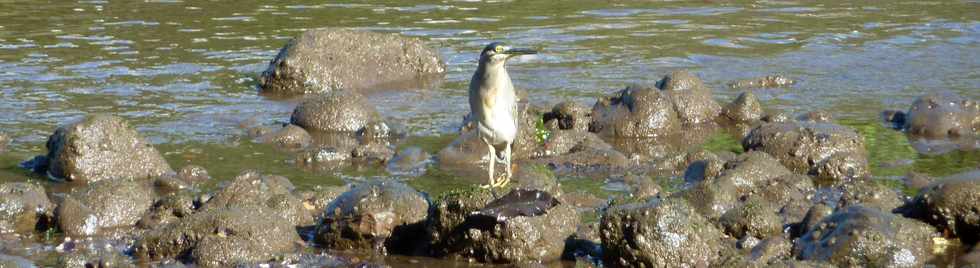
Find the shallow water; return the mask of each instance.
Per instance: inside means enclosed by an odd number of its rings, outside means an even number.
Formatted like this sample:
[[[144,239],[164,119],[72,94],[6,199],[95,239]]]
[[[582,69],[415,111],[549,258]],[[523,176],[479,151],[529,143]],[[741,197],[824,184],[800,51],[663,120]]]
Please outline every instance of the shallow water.
[[[111,113],[124,117],[160,148],[175,169],[191,163],[206,167],[213,177],[227,180],[246,167],[286,176],[302,187],[388,175],[379,168],[351,168],[336,172],[308,172],[295,168],[288,153],[249,142],[239,124],[251,120],[266,124],[287,121],[295,102],[270,99],[257,95],[257,76],[287,40],[306,29],[329,26],[398,33],[423,38],[439,50],[448,67],[445,82],[435,88],[399,88],[371,95],[372,102],[390,122],[398,122],[412,136],[399,146],[417,145],[432,153],[449,142],[468,110],[465,89],[479,50],[491,40],[505,40],[513,45],[537,48],[544,53],[512,62],[509,69],[517,87],[529,89],[531,103],[544,108],[567,99],[591,105],[596,97],[629,84],[653,82],[673,69],[690,69],[701,77],[723,104],[741,92],[726,86],[730,81],[778,73],[798,81],[792,87],[755,90],[767,110],[794,113],[813,110],[829,110],[839,122],[855,128],[865,136],[875,175],[893,184],[909,170],[940,176],[980,167],[980,152],[960,151],[942,155],[922,155],[913,150],[905,136],[878,123],[881,109],[906,109],[916,97],[930,91],[947,90],[980,100],[980,4],[976,1],[892,1],[868,3],[845,1],[739,1],[721,4],[704,1],[647,2],[643,1],[445,1],[427,4],[420,1],[380,1],[321,4],[316,1],[57,1],[45,3],[0,2],[0,117],[0,129],[14,137],[11,152],[0,156],[0,181],[31,179],[15,164],[44,151],[44,142],[57,126],[90,113]],[[472,182],[435,170],[406,182],[432,194]],[[566,179],[564,188],[609,194],[602,182]],[[716,150],[739,150],[735,139],[720,137],[705,145]]]

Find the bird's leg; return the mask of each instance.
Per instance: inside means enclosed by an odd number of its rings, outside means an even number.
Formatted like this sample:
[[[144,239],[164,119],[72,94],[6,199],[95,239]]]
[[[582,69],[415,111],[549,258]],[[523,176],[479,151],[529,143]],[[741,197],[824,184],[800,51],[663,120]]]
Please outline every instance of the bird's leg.
[[[511,166],[512,155],[511,153],[512,143],[508,143],[505,147],[503,154],[505,169],[506,172],[504,177],[501,181],[497,182],[497,187],[505,187],[509,182],[512,175],[512,164]]]
[[[495,186],[496,182],[495,178],[494,177],[494,165],[496,161],[495,148],[488,142],[487,141],[488,148],[489,162],[489,166],[488,170],[489,180],[488,184],[479,186],[482,188],[490,188]]]

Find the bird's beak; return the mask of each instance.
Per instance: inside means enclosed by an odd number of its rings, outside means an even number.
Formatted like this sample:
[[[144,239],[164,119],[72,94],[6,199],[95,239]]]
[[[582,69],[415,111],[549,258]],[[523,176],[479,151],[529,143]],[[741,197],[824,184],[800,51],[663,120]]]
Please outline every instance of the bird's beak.
[[[538,52],[532,49],[526,48],[509,48],[509,47],[505,49],[504,54],[506,54],[510,56],[515,56],[524,55],[537,54]]]

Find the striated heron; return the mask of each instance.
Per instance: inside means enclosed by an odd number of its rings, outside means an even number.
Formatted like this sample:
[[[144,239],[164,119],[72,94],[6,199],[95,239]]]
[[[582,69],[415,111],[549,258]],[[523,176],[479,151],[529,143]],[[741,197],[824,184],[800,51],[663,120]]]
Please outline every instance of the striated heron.
[[[511,80],[504,66],[507,60],[514,56],[530,54],[537,54],[535,50],[519,48],[511,48],[499,42],[495,42],[486,46],[480,54],[479,64],[471,80],[469,87],[470,119],[479,131],[479,137],[488,145],[489,168],[488,166],[489,184],[480,186],[484,188],[502,187],[508,184],[512,174],[511,167],[511,149],[518,132],[517,113],[517,97]],[[506,173],[503,179],[498,181],[494,176],[494,163],[498,161],[502,162],[505,166]]]

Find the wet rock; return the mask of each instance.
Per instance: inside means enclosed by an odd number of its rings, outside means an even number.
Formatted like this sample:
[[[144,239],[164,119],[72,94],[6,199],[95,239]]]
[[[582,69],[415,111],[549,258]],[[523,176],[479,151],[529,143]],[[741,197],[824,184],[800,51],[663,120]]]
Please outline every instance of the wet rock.
[[[928,186],[936,179],[925,174],[914,172],[909,172],[903,179],[904,185],[909,188],[918,190]]]
[[[752,92],[743,92],[734,100],[724,108],[722,113],[729,119],[736,122],[750,122],[760,120],[762,117],[764,112],[758,99]]]
[[[749,255],[749,259],[754,262],[760,264],[769,264],[775,261],[787,259],[791,258],[793,243],[782,236],[774,236],[763,240],[753,247]]]
[[[917,196],[907,205],[901,209],[905,215],[927,221],[942,229],[950,231],[967,243],[980,241],[980,171],[972,171],[954,175],[937,180],[921,190]]]
[[[181,168],[177,173],[177,177],[184,181],[192,184],[196,184],[204,182],[210,180],[211,178],[206,169],[200,166],[194,165],[188,165]]]
[[[739,155],[738,158],[725,164],[725,168],[718,178],[731,180],[734,184],[738,193],[744,195],[756,189],[756,187],[767,185],[770,180],[793,173],[787,169],[777,160],[765,152],[755,151],[752,151]]]
[[[45,224],[50,223],[54,213],[54,206],[47,197],[43,188],[37,184],[25,182],[9,182],[0,184],[0,234],[13,233],[29,233]]]
[[[794,248],[794,254],[801,260],[826,261],[839,266],[907,267],[921,267],[929,257],[934,229],[926,224],[872,208],[855,205],[839,210],[826,218],[798,240]]]
[[[165,225],[176,221],[182,218],[192,215],[195,211],[194,197],[191,193],[185,192],[181,192],[168,195],[155,202],[148,212],[144,214],[137,224],[138,227],[145,229],[150,229]]]
[[[762,121],[770,123],[782,123],[789,122],[791,121],[789,116],[785,113],[781,112],[776,112],[771,114],[767,114],[762,117]]]
[[[600,233],[605,263],[612,266],[681,267],[707,266],[716,260],[721,246],[718,239],[724,235],[682,199],[669,198],[660,202],[655,201],[646,203],[622,205],[608,208],[601,220]]]
[[[590,131],[613,137],[652,137],[665,135],[680,127],[680,120],[668,95],[655,88],[643,86],[633,85],[610,96],[599,98],[592,110],[593,120],[590,126]]]
[[[395,151],[385,143],[370,142],[358,145],[350,153],[353,160],[358,163],[365,164],[379,164],[387,162],[395,155]]]
[[[737,238],[741,238],[747,236],[751,236],[759,238],[764,238],[780,234],[782,231],[782,225],[780,217],[776,215],[774,206],[765,200],[760,198],[750,198],[740,205],[728,211],[720,218],[719,222],[727,234]]]
[[[330,132],[357,132],[374,123],[381,122],[381,118],[375,108],[370,104],[364,96],[358,93],[347,91],[333,91],[308,98],[297,106],[290,119],[291,123],[311,132],[319,131]]]
[[[246,209],[235,207],[198,212],[175,222],[149,231],[134,244],[134,255],[140,258],[155,260],[174,258],[186,258],[203,267],[225,267],[262,261],[269,261],[283,254],[294,252],[301,244],[301,240],[296,231],[295,227],[267,209],[259,207]]]
[[[560,185],[554,172],[553,172],[546,166],[537,164],[523,165],[515,171],[513,179],[516,182],[515,189],[536,190],[546,192],[556,196],[561,196],[562,191]]]
[[[730,177],[721,177],[717,179],[704,180],[685,190],[676,194],[687,201],[695,210],[709,219],[713,220],[717,220],[726,212],[737,205],[740,197],[735,184]]]
[[[296,159],[299,165],[306,168],[330,170],[350,165],[351,163],[351,152],[333,147],[323,147],[313,148],[297,154]]]
[[[766,184],[759,187],[750,194],[750,196],[760,197],[775,205],[779,214],[782,219],[783,226],[794,224],[800,222],[805,216],[807,211],[812,204],[811,200],[817,191],[815,185],[809,177],[797,174],[788,174],[769,180]]]
[[[684,124],[699,124],[713,121],[721,112],[722,108],[713,98],[711,90],[704,86],[700,78],[686,71],[673,71],[656,84],[670,99],[679,118]]]
[[[553,121],[557,124],[557,129],[564,130],[588,131],[590,122],[592,121],[591,114],[592,111],[586,106],[576,102],[569,101],[565,101],[554,106],[550,113],[545,113],[543,119],[546,125]]]
[[[931,138],[962,137],[978,136],[980,129],[980,105],[977,101],[964,98],[953,92],[934,92],[920,97],[914,101],[907,113],[904,127],[909,134]]]
[[[467,227],[464,223],[471,214],[483,208],[495,199],[491,191],[474,187],[451,190],[443,194],[435,200],[431,215],[427,221],[426,228],[429,254],[435,256],[448,256],[459,251],[457,245],[461,244]]]
[[[257,141],[261,143],[267,143],[274,144],[282,148],[294,149],[303,148],[310,145],[312,142],[312,138],[308,132],[302,128],[296,125],[289,124],[278,130],[258,137]]]
[[[27,259],[22,257],[0,254],[0,267],[9,268],[31,268],[38,267],[34,263]]]
[[[729,83],[729,87],[738,89],[745,88],[767,88],[782,87],[791,85],[795,83],[795,81],[781,75],[769,75],[757,78],[749,79],[737,80]]]
[[[889,187],[883,184],[874,182],[869,179],[855,181],[844,185],[842,191],[842,195],[838,203],[838,207],[846,207],[852,205],[860,204],[866,207],[875,208],[885,212],[889,212],[903,205],[903,201],[896,191]]]
[[[48,153],[47,157],[49,162],[48,171],[52,176],[72,181],[82,181],[93,182],[111,179],[133,179],[159,176],[173,171],[158,151],[154,148],[133,128],[121,118],[107,115],[90,115],[80,121],[59,127],[49,138],[47,142]]]
[[[312,215],[304,206],[302,200],[291,193],[295,188],[287,178],[273,175],[263,175],[253,170],[249,170],[242,173],[230,181],[226,186],[215,192],[213,197],[201,207],[201,210],[207,210],[237,207],[246,209],[256,207],[266,208],[272,211],[293,226],[306,226],[314,224]]]
[[[409,253],[417,246],[428,214],[429,204],[425,196],[403,183],[392,181],[373,181],[355,185],[347,192],[339,196],[327,207],[324,218],[318,227],[316,238],[318,242],[331,249],[375,249],[383,251],[389,250],[394,252]]]
[[[903,129],[905,125],[906,121],[906,115],[904,111],[887,110],[882,112],[882,120],[890,126],[895,129]]]
[[[629,190],[630,194],[633,198],[644,199],[656,197],[661,193],[662,189],[653,179],[647,176],[640,176],[631,174],[627,174],[624,178],[624,182]]]
[[[422,175],[425,171],[426,166],[431,156],[419,147],[411,146],[400,151],[387,163],[386,168],[389,173],[403,175],[417,176]]]
[[[821,123],[827,123],[832,122],[833,118],[830,112],[824,111],[810,111],[798,116],[797,121],[807,121]]]
[[[767,266],[767,267],[778,268],[834,268],[838,266],[825,262],[815,261],[805,261],[797,260],[792,258],[790,259],[778,261]]]
[[[59,257],[58,262],[61,267],[83,268],[96,267],[102,268],[113,267],[137,267],[130,258],[118,251],[111,248],[98,249],[94,248],[84,248],[69,252]]]
[[[428,75],[445,73],[445,66],[435,50],[427,48],[422,40],[391,34],[355,31],[333,28],[322,28],[307,31],[285,45],[263,74],[260,81],[263,92],[281,94],[298,94],[331,91],[340,89],[357,90],[371,89],[382,84],[412,80],[417,80]]]
[[[69,195],[62,200],[56,214],[59,227],[72,237],[97,235],[101,229],[105,228],[133,226],[141,219],[143,214],[149,210],[154,203],[156,197],[151,186],[146,181],[122,180],[106,180],[89,184],[87,187],[73,189]]]
[[[331,186],[315,185],[313,189],[301,191],[297,194],[303,201],[304,206],[314,218],[316,222],[320,221],[328,205],[335,199],[342,194],[350,190],[350,187],[346,186]]]
[[[448,255],[474,259],[482,262],[497,263],[549,262],[560,258],[565,248],[565,242],[575,231],[579,220],[575,209],[568,205],[561,204],[548,193],[535,190],[514,190],[508,194],[492,201],[482,208],[475,210],[465,217],[463,221],[451,234],[455,236],[447,246]]]
[[[629,163],[627,157],[615,149],[594,133],[572,130],[558,130],[553,132],[534,155],[533,162],[554,168],[556,173],[563,174],[589,175],[597,173],[606,173],[625,169]]]
[[[868,176],[867,159],[863,137],[853,130],[836,124],[808,122],[785,122],[764,124],[752,130],[742,143],[746,151],[754,150],[765,152],[780,160],[783,165],[797,173],[804,174],[826,176],[832,179],[839,181]]]
[[[685,163],[687,164],[683,175],[685,182],[692,183],[696,183],[710,178],[714,178],[720,175],[725,168],[726,160],[723,159],[716,154],[705,150],[699,150],[699,151],[686,155]]]
[[[825,205],[827,204],[818,203],[809,208],[805,216],[799,224],[799,225],[795,227],[796,231],[793,236],[795,237],[799,237],[815,229],[820,222],[826,217],[832,214],[834,211],[832,207]]]

